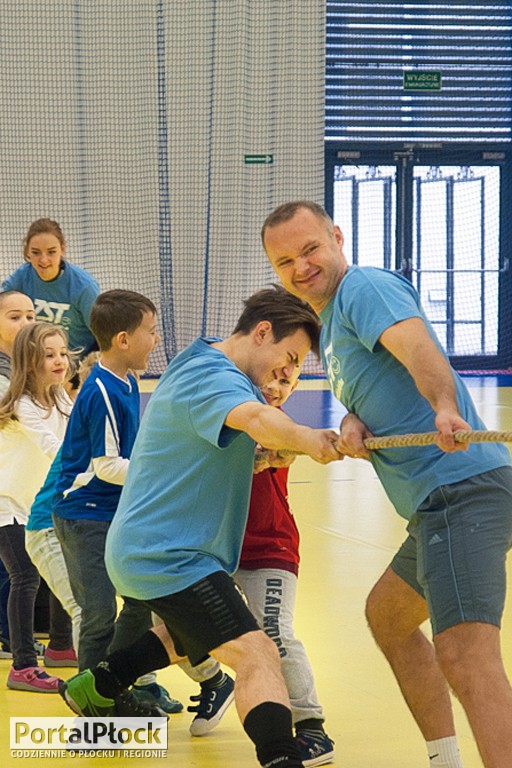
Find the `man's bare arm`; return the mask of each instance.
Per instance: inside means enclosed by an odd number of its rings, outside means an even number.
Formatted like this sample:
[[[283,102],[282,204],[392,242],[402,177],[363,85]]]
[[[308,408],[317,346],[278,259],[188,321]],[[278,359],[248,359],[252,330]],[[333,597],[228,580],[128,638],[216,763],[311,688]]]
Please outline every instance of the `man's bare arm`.
[[[435,424],[440,433],[438,444],[444,451],[467,450],[467,444],[455,443],[452,433],[458,429],[467,430],[471,428],[459,413],[454,379],[449,362],[439,350],[429,334],[424,322],[421,318],[411,318],[392,325],[382,333],[379,340],[386,349],[403,364],[413,378],[419,392],[430,404],[436,415]]]
[[[338,435],[333,430],[323,429],[313,429],[296,423],[280,410],[254,401],[249,401],[233,408],[229,413],[226,419],[226,426],[245,432],[263,447],[272,450],[284,449],[307,454],[320,463],[326,463],[344,458],[335,448]]]

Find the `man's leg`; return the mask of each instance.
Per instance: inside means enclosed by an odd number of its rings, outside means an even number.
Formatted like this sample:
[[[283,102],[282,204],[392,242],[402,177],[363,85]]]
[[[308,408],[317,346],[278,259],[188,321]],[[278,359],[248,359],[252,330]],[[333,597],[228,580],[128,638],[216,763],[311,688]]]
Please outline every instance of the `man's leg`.
[[[502,662],[500,646],[500,633],[498,627],[485,623],[468,622],[448,629],[434,636],[434,641],[441,668],[464,708],[476,739],[484,765],[488,768],[509,768],[512,764],[512,690]]]
[[[429,616],[426,601],[388,567],[372,590],[367,600],[366,613],[369,625],[375,639],[391,666],[404,697],[425,739],[431,740],[455,734],[451,702],[446,680],[437,661],[434,647],[419,627]]]
[[[456,743],[452,707],[447,683],[437,660],[434,647],[419,627],[428,617],[428,609],[425,600],[389,567],[368,596],[366,612],[369,625],[375,639],[391,666],[406,702],[427,743],[431,765],[447,766],[457,768],[462,765]]]
[[[156,626],[129,648],[114,652],[92,672],[88,671],[62,684],[60,691],[71,708],[82,714],[112,715],[115,711],[116,697],[141,674],[181,660],[185,648],[194,664],[209,655],[234,669],[237,675],[235,698],[238,712],[247,733],[255,745],[259,763],[267,768],[301,768],[302,764],[293,735],[291,714],[286,686],[281,673],[279,655],[275,644],[262,632],[227,574],[216,572],[180,593],[146,603],[169,623],[173,635],[177,632],[177,645],[185,644],[178,655],[165,624]],[[213,638],[226,638],[216,644],[212,643]]]

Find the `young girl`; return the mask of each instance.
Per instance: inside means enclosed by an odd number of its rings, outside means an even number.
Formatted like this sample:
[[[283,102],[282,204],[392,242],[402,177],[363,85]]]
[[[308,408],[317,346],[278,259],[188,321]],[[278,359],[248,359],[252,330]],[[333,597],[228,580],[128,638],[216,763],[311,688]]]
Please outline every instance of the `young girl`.
[[[6,394],[0,402],[0,556],[9,574],[11,586],[8,604],[8,615],[13,665],[8,677],[7,686],[16,689],[51,693],[58,692],[58,678],[49,676],[37,664],[37,658],[33,643],[33,627],[34,605],[40,577],[25,549],[25,525],[34,497],[42,484],[62,441],[72,403],[63,386],[69,369],[69,356],[65,331],[48,323],[35,323],[24,328],[17,334],[13,347],[11,381]]]
[[[0,398],[5,394],[8,388],[10,379],[12,350],[15,338],[20,329],[26,325],[35,321],[35,314],[33,302],[29,297],[17,291],[5,291],[0,293]],[[0,658],[11,658],[10,648],[8,643],[9,639],[7,608],[10,585],[8,573],[0,559]]]
[[[47,218],[35,220],[30,226],[24,241],[23,253],[26,263],[17,269],[3,284],[4,290],[18,290],[29,296],[34,302],[37,320],[49,322],[66,329],[69,340],[69,350],[78,351],[80,357],[84,356],[92,349],[97,349],[95,340],[90,330],[89,319],[91,308],[100,290],[96,280],[84,270],[65,259],[66,249],[66,242],[61,228],[57,222]],[[78,377],[74,386],[78,388]]]

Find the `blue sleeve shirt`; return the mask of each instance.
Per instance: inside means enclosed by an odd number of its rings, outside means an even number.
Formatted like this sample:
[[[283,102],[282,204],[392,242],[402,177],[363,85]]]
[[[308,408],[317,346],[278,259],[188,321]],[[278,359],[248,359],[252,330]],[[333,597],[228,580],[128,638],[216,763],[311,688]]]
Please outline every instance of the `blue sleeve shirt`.
[[[65,519],[85,519],[111,521],[117,509],[122,486],[102,480],[95,475],[92,460],[104,456],[130,458],[140,420],[140,398],[136,380],[130,375],[126,381],[97,363],[93,368],[78,395],[71,413],[61,452],[61,468],[56,484],[54,514]]]
[[[141,599],[149,599],[177,593],[219,569],[231,574],[237,569],[248,513],[254,457],[254,442],[246,433],[227,428],[224,422],[232,409],[248,401],[265,402],[259,390],[221,351],[211,346],[212,339],[198,339],[175,357],[162,377],[146,408],[134,448],[118,510],[108,533],[106,549],[106,564],[111,579],[120,594]]]
[[[29,296],[34,302],[36,320],[55,324],[65,329],[69,337],[69,347],[73,350],[80,349],[83,356],[89,351],[95,342],[89,323],[91,308],[100,291],[98,284],[91,275],[79,267],[63,260],[63,268],[55,280],[43,281],[29,262],[25,263],[3,282],[3,290],[17,290]]]
[[[57,480],[59,476],[61,467],[61,448],[57,454],[51,466],[44,483],[38,492],[32,505],[29,518],[26,526],[26,530],[40,530],[54,527],[52,516],[56,485]]]
[[[400,275],[375,268],[350,267],[340,284],[336,294],[321,314],[323,326],[321,334],[322,361],[333,393],[351,412],[356,414],[376,436],[436,431],[434,411],[428,402],[418,391],[413,379],[405,367],[379,343],[379,338],[386,329],[403,320],[417,317],[422,319],[439,350],[444,353],[431,326],[422,309],[418,295],[411,283]],[[510,464],[510,457],[506,446],[499,444],[472,443],[467,452],[445,453],[436,446],[397,448],[371,452],[371,461],[391,501],[400,515],[410,520],[419,505],[431,491],[443,484],[454,483],[491,469]],[[485,429],[468,391],[458,374],[453,372],[460,415],[475,429]]]

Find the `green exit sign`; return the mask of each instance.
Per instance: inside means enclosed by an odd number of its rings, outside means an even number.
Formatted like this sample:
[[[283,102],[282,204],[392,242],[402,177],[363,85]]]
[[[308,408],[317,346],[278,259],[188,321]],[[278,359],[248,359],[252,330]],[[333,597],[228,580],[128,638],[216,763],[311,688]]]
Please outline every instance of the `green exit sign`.
[[[431,71],[411,70],[403,72],[403,89],[407,91],[440,91],[442,83],[441,76],[441,72],[437,71]]]
[[[244,163],[250,165],[273,164],[273,154],[244,154]]]

